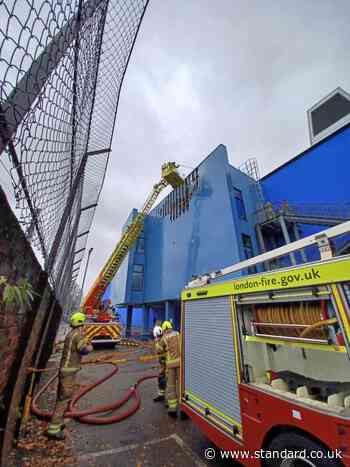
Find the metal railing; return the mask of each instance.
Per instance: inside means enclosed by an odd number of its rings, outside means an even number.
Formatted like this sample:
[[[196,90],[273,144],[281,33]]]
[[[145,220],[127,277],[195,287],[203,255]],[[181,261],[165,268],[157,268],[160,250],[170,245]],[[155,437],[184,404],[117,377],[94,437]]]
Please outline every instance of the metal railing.
[[[282,215],[293,220],[305,221],[305,223],[311,222],[313,223],[318,222],[322,225],[333,224],[338,222],[340,223],[350,219],[350,203],[337,204],[315,203],[308,203],[302,204],[290,203],[287,201],[282,202],[266,203],[262,209],[260,209],[255,213],[256,223],[262,223],[276,219]],[[322,224],[323,221],[326,224]]]
[[[317,246],[319,250],[321,259],[329,258],[333,256],[331,245],[331,241],[336,238],[345,235],[350,236],[350,220],[322,231],[308,236],[256,256],[221,269],[204,274],[194,278],[187,284],[186,288],[195,287],[200,287],[207,284],[211,281],[231,274],[240,272],[248,268],[260,265],[268,261],[275,260],[289,254],[294,253],[311,246]]]

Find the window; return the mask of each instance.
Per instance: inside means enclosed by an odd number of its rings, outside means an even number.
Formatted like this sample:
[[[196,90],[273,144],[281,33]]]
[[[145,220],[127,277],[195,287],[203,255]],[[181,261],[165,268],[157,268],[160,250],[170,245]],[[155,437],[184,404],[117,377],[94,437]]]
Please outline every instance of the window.
[[[135,264],[134,266],[133,264],[132,281],[132,290],[136,291],[140,291],[143,290],[144,286],[144,267],[143,265]]]
[[[330,94],[324,98],[308,110],[308,119],[311,144],[313,144],[328,136],[350,122],[350,95],[341,88],[337,88]]]
[[[314,135],[317,135],[327,128],[334,124],[336,122],[350,113],[350,102],[343,96],[339,93],[337,93],[313,111],[311,113],[312,122]]]
[[[243,198],[241,190],[234,188],[233,191],[234,196],[235,200],[238,217],[243,220],[247,220],[246,212]]]
[[[140,253],[144,253],[145,251],[145,244],[144,237],[143,239],[142,237],[138,239],[137,248],[137,252]]]
[[[244,254],[246,259],[252,258],[254,255],[254,253],[251,239],[250,235],[242,234],[242,239]],[[257,266],[253,266],[248,268],[248,273],[252,274],[257,272],[256,267]]]

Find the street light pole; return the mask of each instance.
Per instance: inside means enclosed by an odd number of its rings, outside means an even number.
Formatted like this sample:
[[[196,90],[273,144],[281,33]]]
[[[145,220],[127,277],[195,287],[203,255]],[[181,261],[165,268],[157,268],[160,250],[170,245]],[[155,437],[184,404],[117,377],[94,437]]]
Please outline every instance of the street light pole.
[[[85,267],[84,275],[82,285],[81,292],[80,303],[81,303],[83,296],[83,291],[85,283],[86,276],[91,254],[93,250],[93,248],[90,248],[89,250],[87,259]]]

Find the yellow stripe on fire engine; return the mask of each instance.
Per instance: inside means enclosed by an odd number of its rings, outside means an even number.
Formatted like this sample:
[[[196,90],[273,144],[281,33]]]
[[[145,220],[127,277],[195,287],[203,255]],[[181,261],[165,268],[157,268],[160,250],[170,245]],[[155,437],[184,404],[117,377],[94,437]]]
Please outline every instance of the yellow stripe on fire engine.
[[[94,326],[90,326],[86,329],[85,334],[85,336],[90,338],[92,336],[96,333],[96,327]]]
[[[189,399],[184,401],[185,404],[193,409],[207,419],[211,421],[220,428],[225,431],[231,435],[232,435],[232,428],[227,425],[226,425],[221,421],[219,421],[217,417],[210,416],[205,414],[205,410],[204,409],[200,407],[192,401],[192,403]],[[238,427],[239,431],[239,437],[242,431],[240,427]]]
[[[339,312],[340,318],[342,322],[344,331],[345,331],[348,342],[350,338],[350,328],[349,319],[347,315],[347,313],[345,309],[340,295],[338,289],[335,285],[331,285],[333,286],[331,287],[335,301]]]
[[[85,336],[89,339],[91,339],[99,333],[98,330],[99,329],[92,329],[94,330],[90,330],[92,331],[90,332]]]
[[[190,398],[199,403],[203,406],[204,409],[207,408],[212,412],[227,422],[238,427],[240,430],[241,428],[241,424],[240,424],[230,417],[226,415],[222,412],[208,403],[199,398],[189,391],[186,391],[186,393]]]
[[[117,325],[108,325],[108,328],[111,334],[115,337],[120,337],[121,333],[120,331],[120,327]]]
[[[257,292],[288,289],[295,288],[337,283],[350,281],[350,257],[342,258],[338,257],[330,260],[316,263],[306,267],[302,266],[294,267],[272,273],[257,274],[238,279],[216,284],[212,284],[205,287],[186,289],[182,291],[181,297],[183,301],[231,295],[239,295]]]
[[[241,384],[241,370],[240,353],[238,335],[236,323],[236,312],[237,314],[235,302],[232,297],[230,299],[231,311],[232,333],[233,337],[233,341],[235,353],[236,375],[237,380],[237,384]]]
[[[102,334],[106,334],[107,333],[114,338],[118,338],[121,335],[119,326],[117,325],[107,325],[91,324],[93,325],[88,325],[85,334],[86,337],[91,338],[96,335]]]

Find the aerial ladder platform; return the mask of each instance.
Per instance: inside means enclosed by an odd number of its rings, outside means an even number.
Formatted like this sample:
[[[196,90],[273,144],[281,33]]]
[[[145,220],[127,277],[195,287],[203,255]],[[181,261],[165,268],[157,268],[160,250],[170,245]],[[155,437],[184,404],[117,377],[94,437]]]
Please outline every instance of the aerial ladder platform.
[[[168,162],[162,165],[160,182],[154,185],[152,191],[146,200],[142,208],[131,222],[126,228],[107,261],[87,294],[81,307],[83,312],[88,316],[87,334],[94,344],[96,341],[117,343],[121,338],[121,327],[120,323],[115,321],[108,311],[103,309],[101,301],[105,291],[119,269],[123,261],[138,238],[143,228],[145,218],[149,213],[157,199],[159,195],[166,187],[170,186],[175,189],[181,185],[184,181],[178,172],[178,165],[174,162]]]

